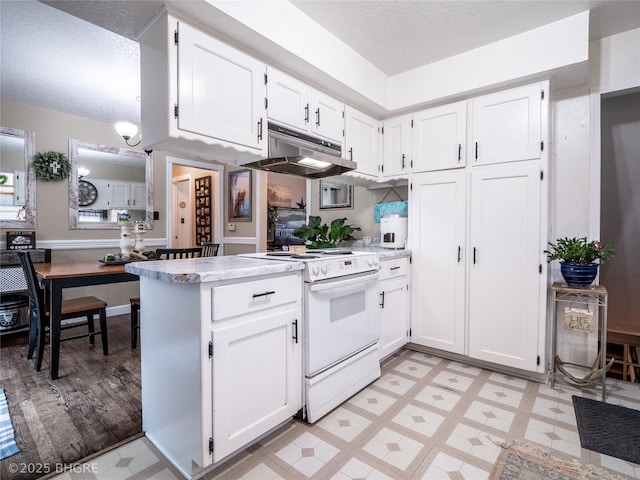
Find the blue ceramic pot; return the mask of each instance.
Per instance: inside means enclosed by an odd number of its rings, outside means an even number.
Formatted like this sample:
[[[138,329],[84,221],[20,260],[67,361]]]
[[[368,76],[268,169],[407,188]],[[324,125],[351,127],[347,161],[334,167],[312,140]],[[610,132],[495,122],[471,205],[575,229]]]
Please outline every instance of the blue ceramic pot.
[[[587,287],[591,285],[597,276],[598,268],[599,263],[584,264],[580,264],[561,262],[561,273],[568,286],[575,287]]]

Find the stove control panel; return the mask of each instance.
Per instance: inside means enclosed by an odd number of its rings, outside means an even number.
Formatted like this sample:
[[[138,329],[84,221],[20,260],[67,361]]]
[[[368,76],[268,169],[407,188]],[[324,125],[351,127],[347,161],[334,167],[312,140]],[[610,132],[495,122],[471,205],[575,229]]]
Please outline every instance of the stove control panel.
[[[335,278],[379,269],[379,261],[377,255],[353,255],[345,256],[347,255],[334,258],[325,258],[307,262],[306,269],[307,280],[312,282],[327,279]]]

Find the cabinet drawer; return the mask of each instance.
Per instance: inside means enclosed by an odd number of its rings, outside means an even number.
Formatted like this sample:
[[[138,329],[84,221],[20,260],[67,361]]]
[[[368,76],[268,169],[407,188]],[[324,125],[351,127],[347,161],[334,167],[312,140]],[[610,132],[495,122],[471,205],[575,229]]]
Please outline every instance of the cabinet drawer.
[[[381,260],[380,263],[381,267],[379,279],[381,280],[407,275],[408,271],[408,260],[405,256],[401,258],[398,258],[386,260]]]
[[[301,278],[297,275],[287,275],[282,277],[262,278],[264,279],[213,287],[213,310],[212,320],[216,321],[240,315],[245,315],[262,310],[301,300]]]

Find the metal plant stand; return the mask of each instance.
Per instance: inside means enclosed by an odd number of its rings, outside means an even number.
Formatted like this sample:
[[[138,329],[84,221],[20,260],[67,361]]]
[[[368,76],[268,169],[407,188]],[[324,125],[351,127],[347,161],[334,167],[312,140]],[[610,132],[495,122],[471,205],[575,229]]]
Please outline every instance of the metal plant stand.
[[[601,285],[593,285],[585,288],[569,287],[564,283],[556,282],[551,285],[553,308],[551,338],[551,352],[549,366],[551,388],[555,388],[555,378],[558,370],[563,373],[573,382],[579,385],[587,385],[601,380],[602,401],[605,401],[606,391],[606,374],[612,363],[607,364],[606,353],[607,319],[607,313],[608,293],[605,287]],[[557,330],[557,305],[564,303],[579,304],[593,306],[600,310],[600,349],[595,363],[591,366],[580,365],[561,361],[560,357],[556,355]],[[582,378],[575,377],[564,370],[563,365],[567,365],[589,369],[586,376]]]

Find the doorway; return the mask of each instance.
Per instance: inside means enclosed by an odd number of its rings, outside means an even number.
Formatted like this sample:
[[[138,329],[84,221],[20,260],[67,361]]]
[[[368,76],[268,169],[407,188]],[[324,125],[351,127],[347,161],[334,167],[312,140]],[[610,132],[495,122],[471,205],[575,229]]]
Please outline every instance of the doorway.
[[[600,238],[602,242],[613,246],[617,254],[600,268],[600,283],[606,286],[609,293],[608,320],[608,330],[629,333],[640,336],[640,294],[638,290],[640,281],[640,89],[616,92],[601,97],[601,156],[600,173],[601,181]]]
[[[191,187],[191,175],[180,175],[172,178],[172,196],[173,200],[172,229],[173,233],[170,244],[170,248],[189,248],[194,246],[194,238],[192,224],[192,217],[191,213],[193,208],[192,201],[190,197]]]
[[[218,255],[224,255],[222,228],[222,175],[225,168],[221,165],[172,157],[167,157],[166,161],[167,195],[167,218],[171,220],[167,222],[167,246],[175,248],[186,248],[199,245],[200,240],[220,244]],[[207,208],[203,209],[201,204],[195,205],[199,200],[198,194],[202,194],[202,188],[197,189],[203,178],[207,178]],[[207,235],[203,237],[205,230]]]

